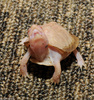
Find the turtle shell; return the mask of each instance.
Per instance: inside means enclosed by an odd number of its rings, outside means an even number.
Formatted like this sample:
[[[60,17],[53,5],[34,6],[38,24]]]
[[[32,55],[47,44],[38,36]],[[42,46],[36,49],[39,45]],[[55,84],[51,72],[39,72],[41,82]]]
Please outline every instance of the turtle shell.
[[[38,26],[38,25],[36,25],[34,26],[35,30],[36,28],[38,31],[40,26],[42,31],[43,32],[44,32],[47,37],[48,41],[49,42],[48,47],[58,51],[58,52],[62,54],[62,53],[66,52],[70,52],[74,51],[77,47],[79,43],[79,41],[78,37],[74,36],[76,35],[71,34],[67,31],[60,25],[55,22],[50,22],[50,23],[42,25],[39,25],[39,26],[38,28]],[[25,42],[24,43],[27,48],[29,45],[29,41],[27,41]]]
[[[63,51],[63,53],[66,52],[71,52],[76,49],[79,43],[79,40],[77,36],[76,38],[76,36],[71,34],[67,31],[60,25],[55,22],[51,22],[47,24],[45,24],[41,26],[48,39],[49,43],[49,47],[52,47],[58,50],[62,53]]]

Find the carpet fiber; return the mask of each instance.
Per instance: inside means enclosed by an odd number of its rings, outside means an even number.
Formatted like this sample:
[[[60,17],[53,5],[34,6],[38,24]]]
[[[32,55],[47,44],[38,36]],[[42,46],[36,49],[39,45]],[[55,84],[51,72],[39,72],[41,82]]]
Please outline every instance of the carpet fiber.
[[[94,100],[94,4],[93,0],[0,0],[0,100],[54,100]],[[84,65],[81,72],[79,65],[78,67],[77,62],[77,61],[74,56],[73,53],[67,58],[61,62],[62,70],[60,84],[58,85],[51,84],[50,79],[53,74],[54,70],[53,66],[50,67],[38,65],[33,63],[29,61],[28,64],[28,69],[29,77],[27,78],[23,78],[20,74],[20,61],[25,53],[27,49],[23,46],[18,44],[27,34],[28,28],[30,28],[32,24],[37,24],[41,25],[45,23],[52,22],[50,21],[54,21],[60,24],[67,30],[71,33],[79,37],[80,42],[79,43],[78,49],[83,57],[85,62],[85,67]]]

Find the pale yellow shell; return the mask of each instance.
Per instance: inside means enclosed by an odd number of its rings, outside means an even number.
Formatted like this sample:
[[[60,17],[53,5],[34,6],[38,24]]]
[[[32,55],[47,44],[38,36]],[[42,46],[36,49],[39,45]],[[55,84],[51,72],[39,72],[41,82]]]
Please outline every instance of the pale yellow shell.
[[[47,24],[44,24],[42,27],[44,31],[44,33],[45,33],[47,37],[49,42],[49,46],[54,47],[57,49],[59,49],[62,53],[62,51],[65,52],[71,52],[76,49],[79,43],[79,41],[78,37],[75,36],[71,34],[67,31],[60,25],[55,22],[51,22]]]

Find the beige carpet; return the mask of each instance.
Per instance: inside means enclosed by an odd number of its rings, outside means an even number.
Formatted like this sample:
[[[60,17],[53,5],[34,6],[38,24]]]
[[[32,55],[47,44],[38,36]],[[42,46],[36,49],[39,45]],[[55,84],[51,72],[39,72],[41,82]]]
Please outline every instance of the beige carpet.
[[[0,57],[0,100],[53,100],[94,100],[94,4],[93,0],[0,0]],[[22,78],[20,75],[20,70],[19,66],[21,58],[22,58],[26,51],[25,47],[18,44],[21,40],[23,37],[27,36],[27,32],[29,27],[34,24],[43,24],[52,21],[54,21],[61,24],[64,27],[71,33],[74,34],[79,37],[80,40],[78,48],[85,61],[85,65],[81,71],[73,54],[72,54],[66,59],[61,62],[62,68],[62,72],[60,84],[55,86],[55,85],[50,83],[50,79],[54,71],[53,67],[40,66],[32,63],[29,60],[28,65],[29,78]]]

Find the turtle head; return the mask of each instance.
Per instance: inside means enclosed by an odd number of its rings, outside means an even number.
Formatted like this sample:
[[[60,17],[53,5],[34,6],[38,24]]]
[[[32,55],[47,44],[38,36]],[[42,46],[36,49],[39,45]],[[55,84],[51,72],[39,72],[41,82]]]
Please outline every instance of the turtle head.
[[[42,28],[43,27],[41,27],[38,25],[33,25],[28,31],[28,33],[30,45],[31,50],[34,52],[34,56],[38,61],[42,61],[46,56],[48,51],[48,46],[47,48],[48,44],[48,40]]]

